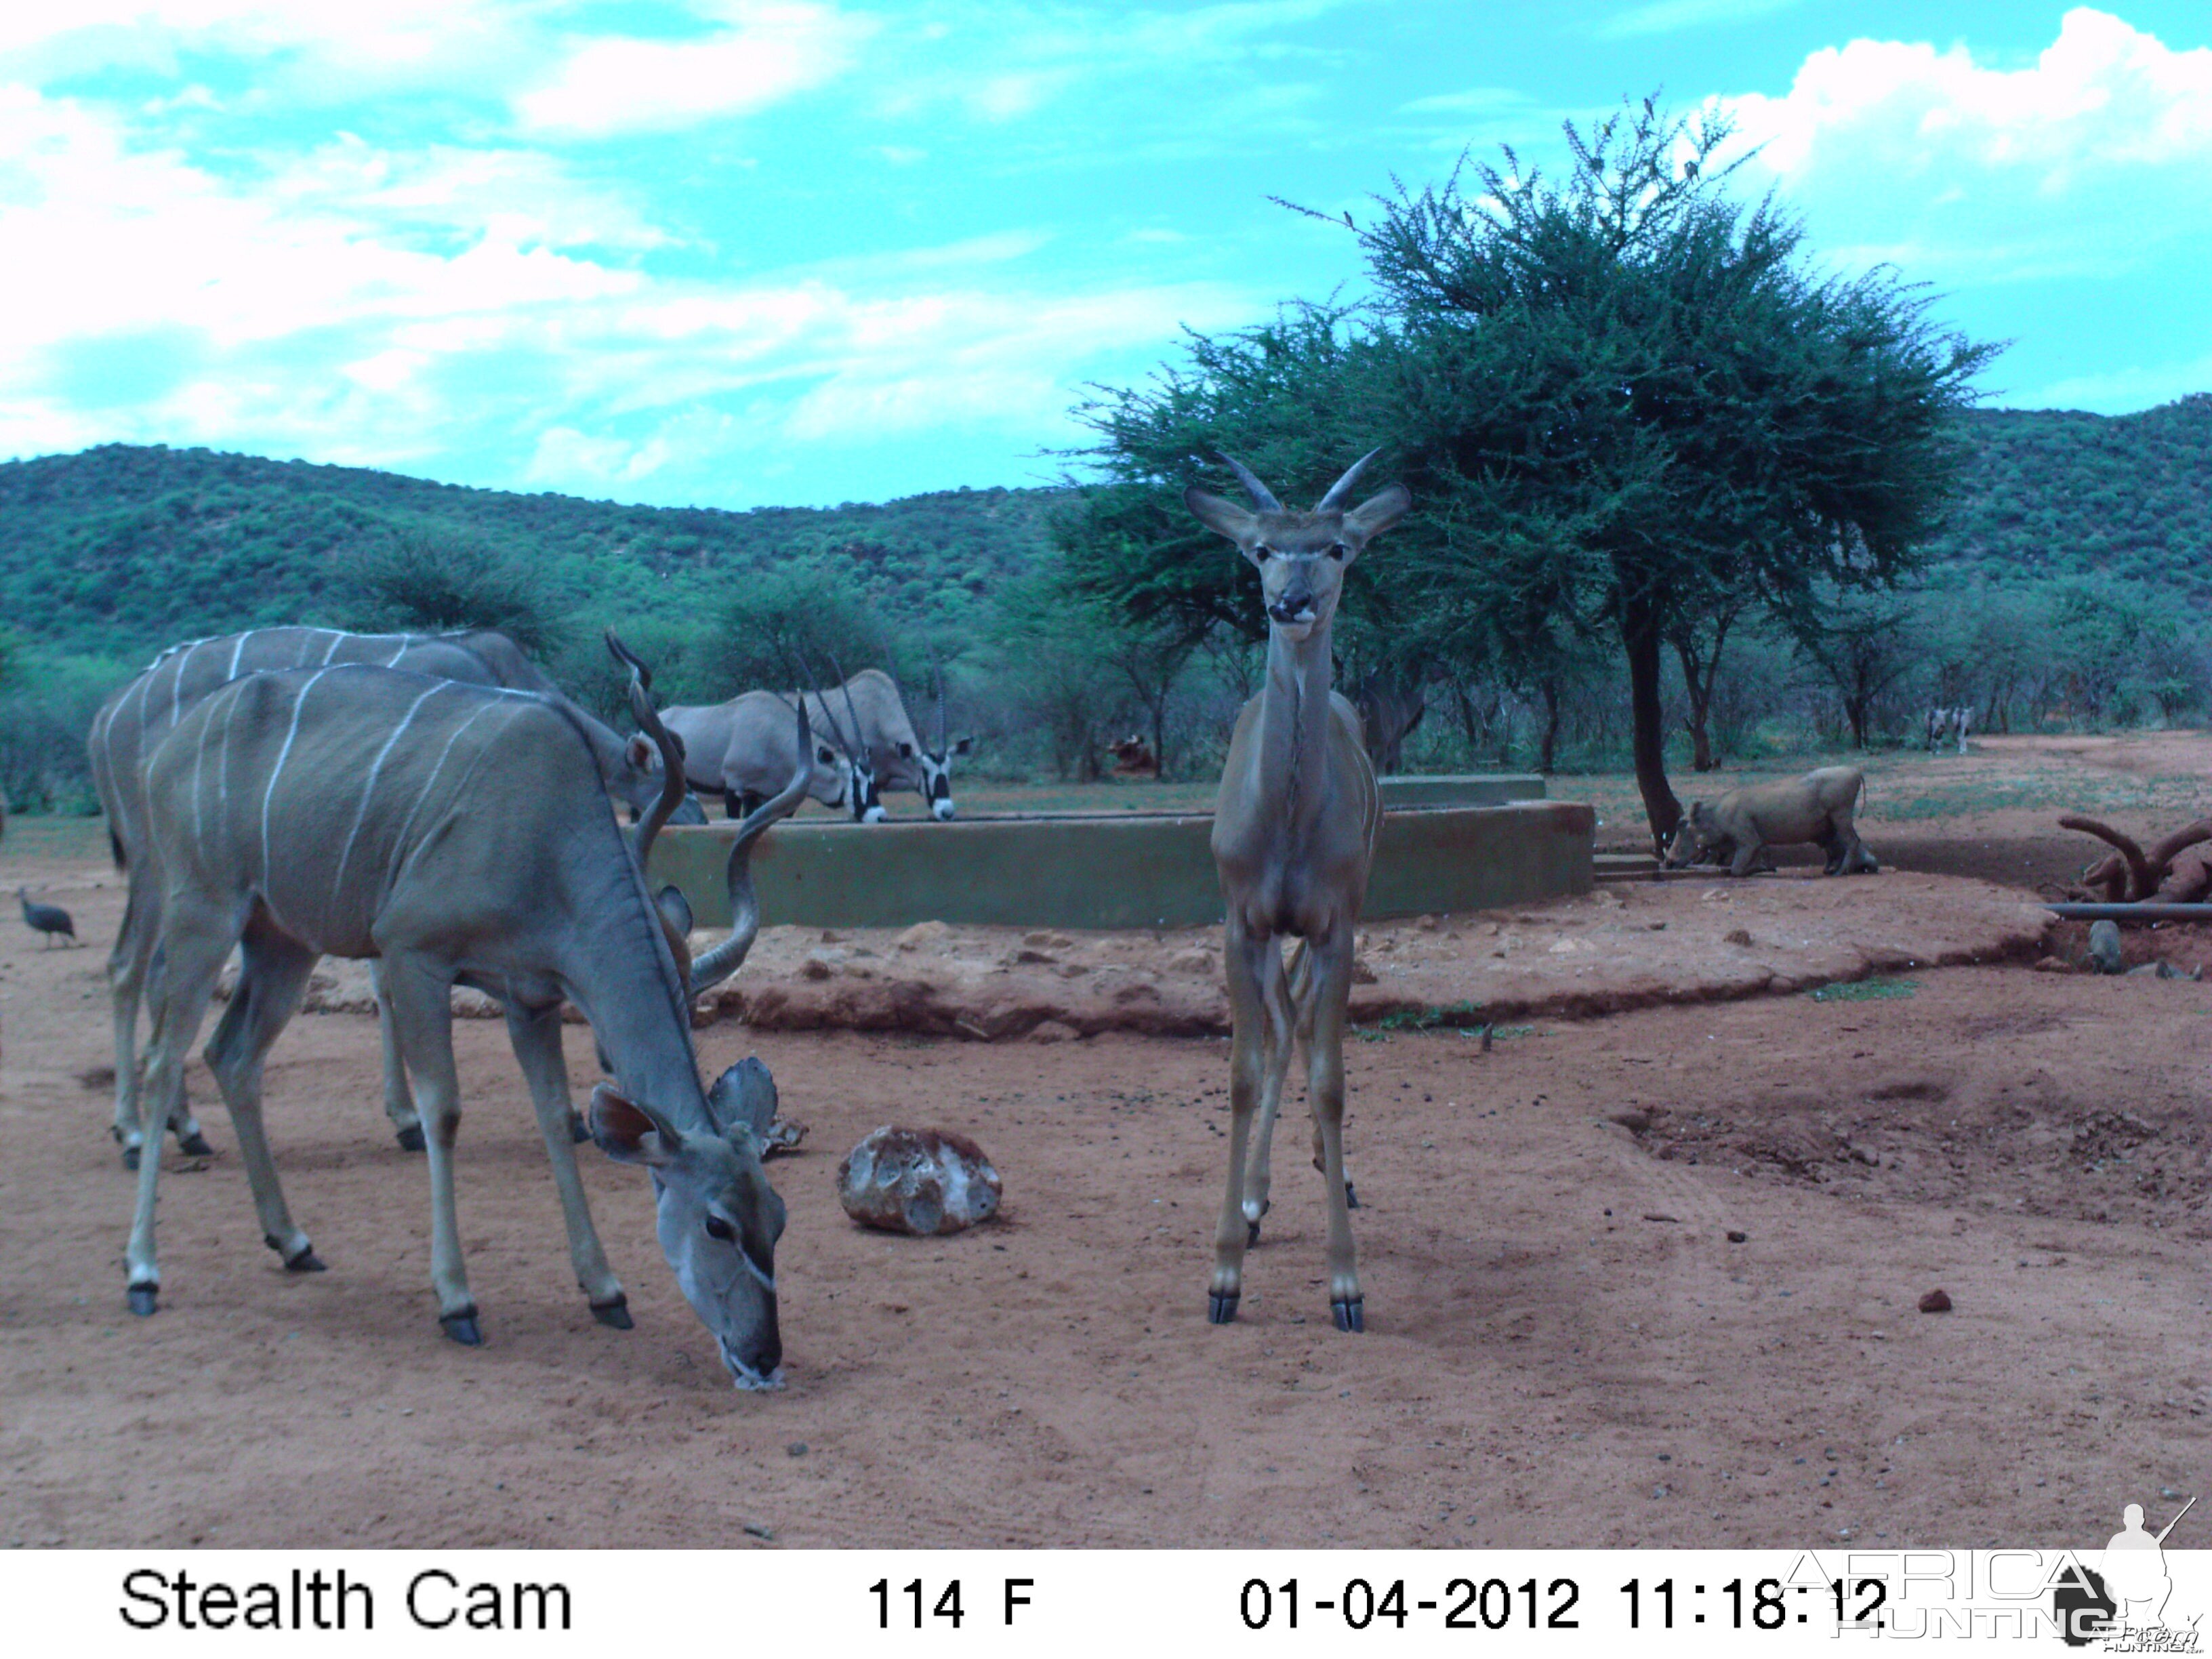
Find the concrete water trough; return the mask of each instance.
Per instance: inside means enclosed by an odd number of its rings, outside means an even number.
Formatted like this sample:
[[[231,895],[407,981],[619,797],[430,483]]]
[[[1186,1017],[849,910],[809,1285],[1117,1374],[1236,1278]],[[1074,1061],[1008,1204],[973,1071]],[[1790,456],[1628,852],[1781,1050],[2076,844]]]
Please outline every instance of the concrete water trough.
[[[775,826],[755,848],[751,864],[764,924],[884,928],[934,920],[953,924],[1097,929],[1196,926],[1220,921],[1223,905],[1209,845],[1210,814],[1101,812],[965,817],[946,823],[916,819],[860,826],[824,816],[802,816]],[[1589,805],[1542,800],[1541,778],[1385,779],[1386,817],[1364,914],[1376,918],[1514,905],[1591,889],[1595,815]],[[724,927],[729,920],[723,872],[733,825],[717,823],[665,830],[652,854],[651,881],[680,887],[702,927]],[[1498,804],[1398,805],[1398,800],[1431,790],[1486,799]]]

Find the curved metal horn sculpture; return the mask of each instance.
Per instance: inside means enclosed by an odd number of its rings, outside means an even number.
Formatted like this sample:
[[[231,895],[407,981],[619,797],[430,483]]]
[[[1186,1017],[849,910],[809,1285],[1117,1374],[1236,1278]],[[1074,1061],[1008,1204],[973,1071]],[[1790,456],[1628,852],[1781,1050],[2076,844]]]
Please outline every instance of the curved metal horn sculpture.
[[[1230,468],[1258,507],[1263,511],[1279,513],[1285,510],[1274,495],[1240,461],[1224,453],[1219,457]]]
[[[1365,467],[1381,451],[1379,446],[1353,463],[1336,482],[1317,504],[1315,512],[1340,511],[1345,506],[1350,492]]]
[[[650,668],[620,641],[611,626],[605,633],[605,642],[612,656],[629,670],[631,677],[629,696],[633,714],[660,752],[664,771],[662,792],[635,831],[633,846],[641,869],[644,868],[655,839],[683,802],[686,791],[683,751],[660,720],[650,696],[652,679]]]
[[[812,734],[804,696],[797,697],[797,765],[792,780],[781,793],[747,816],[739,825],[732,844],[724,873],[732,920],[730,936],[694,959],[689,977],[690,994],[695,997],[732,975],[741,966],[756,939],[759,926],[758,905],[750,872],[750,854],[754,843],[775,823],[792,814],[805,798],[811,779]]]

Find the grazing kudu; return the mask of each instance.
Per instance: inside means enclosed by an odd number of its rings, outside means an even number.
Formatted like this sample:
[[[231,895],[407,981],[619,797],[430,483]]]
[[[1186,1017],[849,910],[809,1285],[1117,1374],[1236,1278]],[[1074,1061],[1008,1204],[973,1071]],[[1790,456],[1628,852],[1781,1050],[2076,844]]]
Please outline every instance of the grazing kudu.
[[[1381,823],[1379,794],[1354,708],[1332,688],[1331,627],[1346,567],[1410,507],[1409,493],[1396,484],[1347,511],[1348,495],[1372,454],[1352,465],[1310,512],[1290,512],[1239,462],[1228,463],[1260,510],[1255,514],[1193,486],[1183,499],[1199,520],[1232,541],[1259,573],[1270,630],[1265,685],[1240,711],[1224,769],[1210,840],[1225,901],[1224,963],[1233,1018],[1231,1156],[1209,1294],[1209,1320],[1225,1324],[1237,1315],[1243,1257],[1267,1205],[1267,1162],[1273,1119],[1297,1039],[1307,1050],[1316,1166],[1322,1171],[1328,1218],[1329,1302],[1339,1330],[1364,1329],[1340,1139],[1345,1091],[1342,1036],[1353,965],[1354,936]],[[1302,941],[1287,972],[1279,951],[1283,934]]]
[[[628,743],[568,701],[505,635],[485,629],[440,635],[356,633],[319,627],[284,626],[187,642],[164,651],[143,672],[107,699],[92,724],[86,743],[96,790],[108,820],[112,854],[129,878],[125,915],[108,962],[116,1054],[114,1133],[128,1169],[137,1166],[140,1139],[136,1026],[159,926],[160,879],[148,866],[143,763],[169,729],[197,702],[245,673],[367,662],[474,684],[534,691],[559,702],[585,732],[605,785],[637,812],[661,793],[652,745],[640,738]],[[421,1133],[405,1079],[391,1042],[386,1019],[385,1035],[385,1109],[403,1146],[421,1150]],[[185,1152],[204,1155],[210,1151],[180,1093],[167,1117]]]
[[[471,1346],[483,1340],[460,1249],[452,1159],[461,1109],[452,1042],[451,988],[467,984],[501,1001],[559,1188],[576,1277],[601,1322],[628,1328],[626,1301],[598,1240],[574,1161],[559,1013],[564,998],[584,1011],[617,1081],[593,1092],[592,1128],[603,1151],[652,1170],[662,1249],[739,1387],[773,1386],[780,1358],[773,1251],[785,1212],[762,1170],[760,1138],[775,1091],[757,1060],[731,1069],[711,1091],[702,1087],[690,1029],[693,995],[738,969],[758,928],[748,861],[753,841],[798,803],[805,774],[739,829],[726,869],[733,928],[729,939],[694,962],[647,891],[641,858],[682,794],[676,746],[653,712],[641,667],[630,659],[632,708],[665,757],[665,787],[631,848],[611,809],[590,738],[569,709],[541,696],[366,665],[269,672],[241,678],[190,710],[147,763],[149,837],[163,881],[155,1028],[144,1096],[149,1133],[203,1021],[219,969],[234,945],[243,952],[238,987],[205,1054],[231,1112],[265,1241],[293,1272],[322,1267],[287,1207],[260,1118],[263,1062],[323,954],[383,960],[398,1044],[420,1093],[430,1174],[432,1278],[446,1334]],[[142,1315],[158,1305],[155,1218],[161,1159],[143,1158],[126,1264],[129,1305]]]

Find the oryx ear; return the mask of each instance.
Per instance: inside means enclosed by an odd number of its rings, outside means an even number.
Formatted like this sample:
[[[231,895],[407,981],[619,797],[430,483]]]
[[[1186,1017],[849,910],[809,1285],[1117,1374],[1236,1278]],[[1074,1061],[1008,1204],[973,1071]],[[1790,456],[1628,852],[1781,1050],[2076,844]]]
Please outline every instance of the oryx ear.
[[[1194,486],[1185,489],[1184,503],[1202,523],[1243,547],[1249,546],[1258,534],[1257,517],[1236,504]]]
[[[1402,484],[1394,484],[1344,515],[1344,530],[1359,544],[1392,527],[1410,508],[1413,498]]]
[[[910,743],[902,740],[896,744],[896,753],[900,758],[911,760],[915,756],[915,745]]]
[[[687,939],[694,929],[693,912],[684,893],[675,884],[663,886],[654,896],[655,905],[663,919],[678,939]]]
[[[590,1119],[593,1139],[602,1151],[615,1160],[659,1168],[670,1164],[682,1147],[682,1138],[674,1127],[647,1108],[623,1097],[604,1082],[595,1086],[591,1103]]]
[[[973,752],[976,740],[971,736],[963,736],[954,741],[948,752],[951,756],[965,756]]]

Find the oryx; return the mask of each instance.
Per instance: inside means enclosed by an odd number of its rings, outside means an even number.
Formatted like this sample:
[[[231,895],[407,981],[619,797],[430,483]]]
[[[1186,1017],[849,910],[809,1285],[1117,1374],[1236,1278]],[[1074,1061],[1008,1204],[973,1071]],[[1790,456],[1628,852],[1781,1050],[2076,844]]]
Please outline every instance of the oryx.
[[[641,666],[631,659],[633,709],[665,757],[665,787],[631,848],[611,810],[593,740],[572,708],[542,695],[347,664],[241,676],[189,709],[146,763],[147,837],[162,881],[154,1036],[144,1097],[151,1133],[204,1016],[219,969],[234,945],[243,949],[239,986],[206,1053],[234,1119],[265,1241],[294,1272],[322,1267],[288,1209],[261,1122],[262,1063],[323,954],[382,959],[398,1044],[421,1093],[432,1191],[432,1278],[446,1334],[467,1345],[482,1340],[458,1235],[452,1158],[460,1107],[452,1042],[450,989],[465,983],[501,1000],[560,1188],[575,1274],[602,1322],[628,1327],[623,1294],[600,1249],[574,1165],[559,1011],[564,998],[584,1010],[617,1082],[593,1092],[592,1128],[603,1151],[653,1170],[662,1249],[739,1387],[773,1386],[781,1358],[773,1252],[785,1211],[763,1171],[758,1136],[773,1109],[774,1085],[757,1060],[731,1068],[711,1091],[702,1087],[690,1029],[692,997],[740,965],[758,927],[748,863],[752,842],[804,792],[804,773],[739,829],[726,867],[733,930],[726,942],[694,962],[647,891],[641,856],[682,795],[676,747],[653,713]],[[158,1305],[155,1218],[161,1158],[142,1158],[127,1262],[128,1302],[142,1316]]]
[[[1239,713],[1222,775],[1210,840],[1225,902],[1224,961],[1233,1019],[1230,1158],[1209,1292],[1209,1320],[1222,1324],[1237,1316],[1243,1258],[1267,1204],[1271,1130],[1297,1038],[1307,1049],[1316,1165],[1322,1170],[1328,1214],[1330,1308],[1339,1330],[1364,1329],[1340,1139],[1345,1093],[1342,1037],[1353,964],[1354,937],[1382,820],[1379,792],[1353,705],[1332,690],[1331,628],[1346,568],[1410,507],[1408,491],[1396,484],[1352,508],[1348,495],[1372,454],[1352,465],[1310,513],[1287,510],[1242,464],[1224,458],[1259,509],[1256,514],[1193,485],[1183,497],[1196,518],[1232,541],[1259,574],[1270,629],[1265,684]],[[1283,934],[1300,940],[1287,972],[1279,951]]]
[[[852,736],[817,691],[802,697],[757,690],[717,705],[671,707],[660,717],[679,744],[685,781],[692,788],[723,795],[728,817],[737,818],[783,787],[799,759],[793,744],[793,708],[805,708],[810,725],[807,795],[831,809],[842,809],[856,822],[878,823],[886,817],[866,745]],[[861,725],[848,696],[848,710],[854,731]]]
[[[605,786],[636,813],[659,796],[658,757],[642,736],[625,742],[571,702],[506,636],[486,629],[443,634],[363,634],[319,627],[283,626],[197,641],[170,647],[105,702],[86,740],[94,782],[107,820],[114,860],[130,878],[124,919],[108,962],[114,1026],[116,1091],[113,1129],[127,1167],[136,1167],[139,1147],[136,1026],[158,921],[160,883],[149,873],[143,763],[167,731],[201,699],[243,674],[268,670],[368,662],[475,684],[531,690],[559,702],[585,732]],[[403,1144],[419,1150],[420,1135],[406,1083],[386,1036],[384,1106]],[[171,1104],[170,1122],[187,1152],[210,1152],[181,1096]]]
[[[953,759],[973,752],[974,738],[949,738],[942,678],[933,674],[936,683],[937,739],[934,750],[924,744],[906,711],[896,681],[882,669],[863,669],[842,684],[842,702],[859,730],[879,789],[884,792],[911,790],[923,796],[933,817],[946,822],[957,816],[951,781]],[[805,693],[817,731],[837,726],[829,694],[814,690]]]

